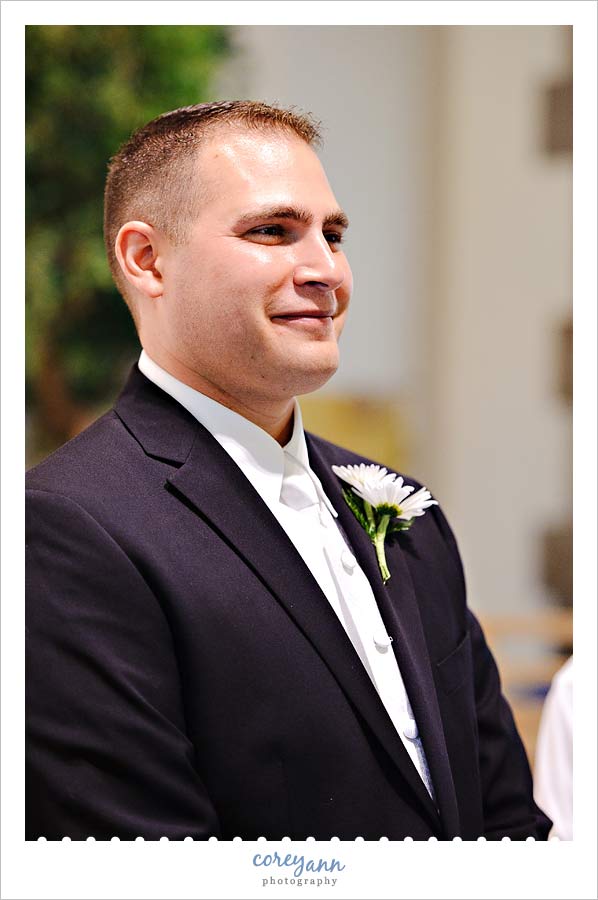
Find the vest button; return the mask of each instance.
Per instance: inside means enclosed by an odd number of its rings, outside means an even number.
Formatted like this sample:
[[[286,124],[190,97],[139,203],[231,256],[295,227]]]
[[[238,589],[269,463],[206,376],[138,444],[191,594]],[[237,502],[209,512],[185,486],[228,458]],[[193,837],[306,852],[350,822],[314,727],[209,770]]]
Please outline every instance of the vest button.
[[[373,635],[373,640],[376,647],[380,652],[385,653],[389,648],[393,638],[382,632],[378,632]]]
[[[416,740],[419,734],[417,726],[415,720],[409,720],[403,728],[403,734],[407,739],[412,740]]]
[[[356,560],[352,553],[347,550],[343,550],[341,557],[341,562],[345,570],[350,574],[352,574],[357,564]]]

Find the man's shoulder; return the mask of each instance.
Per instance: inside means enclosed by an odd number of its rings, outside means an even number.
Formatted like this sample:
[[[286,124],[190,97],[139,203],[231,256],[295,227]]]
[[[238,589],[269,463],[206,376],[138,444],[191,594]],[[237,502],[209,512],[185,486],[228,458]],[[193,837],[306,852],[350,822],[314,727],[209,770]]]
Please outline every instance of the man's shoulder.
[[[345,466],[350,465],[375,465],[386,469],[390,472],[401,476],[407,484],[412,485],[417,488],[421,487],[421,482],[409,475],[392,467],[382,460],[368,458],[348,448],[331,442],[306,430],[307,446],[314,446],[323,458],[331,465]]]
[[[152,383],[134,366],[114,406],[81,432],[27,472],[26,489],[53,492],[76,498],[76,496],[93,496],[95,492],[125,491],[130,493],[132,483],[139,483],[145,475],[151,480],[162,476],[165,463],[182,463],[191,445],[195,431],[190,416],[184,408]]]
[[[115,411],[111,409],[90,424],[75,436],[60,446],[43,459],[26,471],[26,487],[37,487],[42,488],[49,485],[49,481],[57,476],[65,469],[69,469],[73,475],[89,458],[93,458],[103,447],[109,443],[109,433],[116,423]]]
[[[96,493],[109,491],[110,483],[124,482],[136,462],[141,462],[143,455],[135,441],[124,426],[114,409],[110,409],[76,436],[61,446],[26,472],[25,486],[28,493],[33,491],[57,494],[77,500]]]

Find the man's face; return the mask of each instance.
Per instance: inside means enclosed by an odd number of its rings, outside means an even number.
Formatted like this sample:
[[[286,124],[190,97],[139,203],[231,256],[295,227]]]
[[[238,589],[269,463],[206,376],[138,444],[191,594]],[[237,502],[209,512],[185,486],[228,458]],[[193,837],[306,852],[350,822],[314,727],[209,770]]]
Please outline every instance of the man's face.
[[[247,404],[278,401],[317,389],[329,379],[339,365],[337,341],[343,326],[352,289],[351,272],[340,242],[344,231],[343,218],[316,154],[303,140],[282,132],[231,131],[220,134],[203,147],[197,164],[201,184],[208,191],[187,243],[181,247],[167,246],[164,253],[164,294],[160,301],[159,339],[165,350],[187,369]]]

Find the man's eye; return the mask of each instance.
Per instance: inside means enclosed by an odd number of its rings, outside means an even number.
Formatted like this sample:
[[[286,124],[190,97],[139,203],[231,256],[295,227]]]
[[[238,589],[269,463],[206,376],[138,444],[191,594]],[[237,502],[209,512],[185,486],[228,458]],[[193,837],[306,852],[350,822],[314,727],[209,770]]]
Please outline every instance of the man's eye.
[[[278,237],[284,235],[284,228],[279,225],[272,225],[268,226],[262,226],[251,231],[250,234],[254,235],[271,237]]]
[[[265,226],[260,226],[251,230],[249,236],[271,238],[273,239],[285,237],[292,234],[283,225],[276,224]],[[324,233],[325,238],[328,243],[332,245],[338,245],[344,242],[343,233],[336,232],[328,232]]]

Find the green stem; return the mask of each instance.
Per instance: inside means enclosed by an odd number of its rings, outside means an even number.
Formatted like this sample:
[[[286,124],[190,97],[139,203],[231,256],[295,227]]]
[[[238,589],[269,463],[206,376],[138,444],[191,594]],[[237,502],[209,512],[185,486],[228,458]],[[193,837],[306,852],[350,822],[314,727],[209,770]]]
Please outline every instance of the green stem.
[[[383,515],[374,535],[373,541],[379,566],[384,584],[390,579],[391,575],[386,562],[385,551],[385,540],[387,528],[390,520],[390,515]]]
[[[371,526],[375,529],[376,527],[376,520],[374,511],[372,505],[368,501],[364,500],[363,504],[368,520]]]

